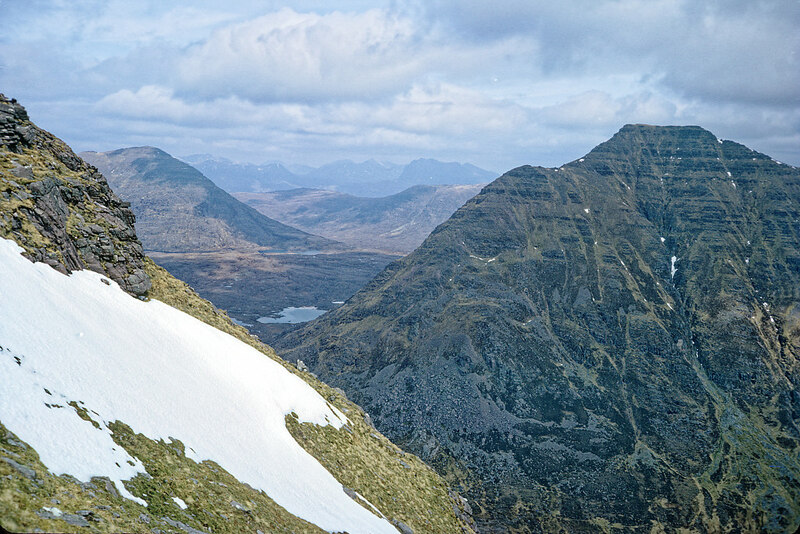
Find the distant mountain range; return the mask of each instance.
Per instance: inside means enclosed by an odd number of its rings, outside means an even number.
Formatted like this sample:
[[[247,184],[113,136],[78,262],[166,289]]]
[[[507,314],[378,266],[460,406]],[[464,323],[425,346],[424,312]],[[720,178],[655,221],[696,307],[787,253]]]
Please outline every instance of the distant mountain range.
[[[393,263],[346,303],[274,343],[288,361],[302,360],[324,380],[340,387],[369,410],[378,428],[431,463],[470,494],[481,532],[796,532],[800,518],[800,170],[730,141],[722,141],[703,128],[629,125],[582,158],[557,168],[525,166],[509,171],[472,198],[411,254]]]
[[[311,233],[339,241],[359,249],[370,249],[405,254],[419,246],[435,227],[443,222],[468,200],[478,193],[485,184],[469,185],[418,185],[396,194],[379,198],[360,197],[326,190],[304,189],[258,193],[232,193],[236,198],[265,214],[284,223]]]
[[[217,158],[207,155],[192,155],[182,159],[196,168],[222,188],[230,192],[263,192],[302,188],[326,189],[359,196],[380,197],[398,193],[414,185],[471,184],[487,183],[496,177],[496,173],[482,169],[470,164],[437,161],[433,159],[418,159],[406,165],[400,165],[369,160],[361,163],[344,160],[327,164],[317,168],[298,166],[290,167],[278,162],[267,163],[261,165],[236,163],[224,158]]]
[[[129,202],[137,218],[136,225],[137,232],[147,250],[163,252],[204,252],[224,250],[260,249],[272,251],[297,251],[343,249],[340,245],[331,240],[309,234],[273,220],[235,199],[194,168],[159,149],[151,147],[137,147],[104,152],[83,152],[80,156],[99,169],[117,193]]]

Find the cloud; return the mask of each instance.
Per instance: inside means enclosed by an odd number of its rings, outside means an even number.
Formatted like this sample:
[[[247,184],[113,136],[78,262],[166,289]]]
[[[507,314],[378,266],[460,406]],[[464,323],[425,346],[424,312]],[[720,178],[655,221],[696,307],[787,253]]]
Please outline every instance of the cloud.
[[[177,96],[171,88],[154,85],[146,85],[135,91],[124,89],[104,97],[95,105],[95,109],[101,113],[135,121],[145,121],[175,125],[182,128],[200,128],[214,130],[223,130],[227,128],[244,129],[255,126],[267,128],[280,128],[286,131],[301,130],[308,127],[310,122],[311,107],[293,104],[258,104],[236,97],[229,97],[205,101],[187,101]]]
[[[391,127],[399,130],[448,136],[471,136],[477,131],[495,131],[508,130],[522,126],[528,121],[528,109],[508,101],[491,99],[481,92],[449,84],[431,84],[427,85],[416,85],[406,92],[397,96],[389,103],[369,107],[362,104],[341,105],[333,115],[344,122],[358,122],[376,127]]]
[[[335,12],[330,14],[298,13],[290,9],[283,10],[217,30],[206,40],[186,50],[179,63],[177,85],[182,92],[203,98],[236,95],[258,102],[333,99],[361,99],[375,97],[407,88],[410,80],[421,74],[426,50],[422,46],[411,21],[402,19],[380,10],[351,14]]]
[[[784,161],[800,163],[800,73],[796,55],[800,48],[800,3],[783,1],[581,0],[564,4],[537,0],[387,0],[384,6],[363,0],[330,3],[302,0],[289,7],[253,0],[224,4],[208,0],[164,2],[31,0],[7,6],[8,28],[0,38],[0,81],[4,92],[21,100],[40,121],[46,120],[80,149],[108,149],[130,144],[154,144],[178,154],[205,152],[253,161],[277,159],[314,163],[343,158],[378,158],[401,161],[423,156],[468,161],[499,170],[525,163],[556,165],[578,157],[628,123],[699,124],[726,138],[741,140]]]
[[[519,35],[537,43],[540,56],[530,58],[549,74],[581,76],[635,71],[660,83],[664,88],[680,92],[688,97],[710,100],[726,100],[777,106],[797,105],[800,101],[800,32],[795,31],[800,24],[800,4],[795,2],[767,1],[734,3],[720,0],[698,3],[687,0],[583,0],[564,4],[535,0],[500,0],[490,3],[474,0],[433,0],[428,16],[434,17],[464,39],[487,42]]]
[[[490,43],[471,43],[455,40],[435,27],[397,10],[377,9],[353,13],[334,12],[323,14],[298,12],[285,8],[277,12],[217,29],[209,37],[182,51],[176,65],[175,88],[190,98],[214,98],[235,95],[257,102],[294,101],[312,102],[347,101],[375,101],[404,93],[415,85],[450,80],[471,84],[487,82],[499,73],[513,72],[517,76],[524,75],[530,69],[509,58],[528,47],[528,40],[513,36]],[[494,74],[484,73],[488,65],[493,66]]]
[[[615,98],[605,92],[593,90],[579,94],[556,105],[542,108],[536,114],[543,123],[553,126],[574,129],[580,128],[589,129],[600,127],[606,128],[627,123],[673,124],[677,117],[677,107],[673,102],[649,92],[643,92]]]

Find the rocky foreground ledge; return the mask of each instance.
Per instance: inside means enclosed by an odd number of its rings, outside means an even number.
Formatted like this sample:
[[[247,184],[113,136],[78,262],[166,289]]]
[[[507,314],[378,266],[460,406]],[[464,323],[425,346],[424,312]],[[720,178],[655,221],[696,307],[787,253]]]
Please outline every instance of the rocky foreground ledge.
[[[24,248],[29,259],[46,263],[63,272],[86,269],[107,275],[132,295],[144,295],[151,287],[150,277],[143,270],[144,255],[142,246],[134,231],[134,214],[127,205],[111,190],[102,174],[85,162],[60,140],[31,123],[25,108],[15,101],[0,94],[0,215],[0,236],[12,238]]]

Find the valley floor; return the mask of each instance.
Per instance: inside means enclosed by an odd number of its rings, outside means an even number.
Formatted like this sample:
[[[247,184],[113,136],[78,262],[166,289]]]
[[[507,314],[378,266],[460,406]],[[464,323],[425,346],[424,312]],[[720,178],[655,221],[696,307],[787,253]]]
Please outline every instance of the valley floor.
[[[315,307],[321,310],[333,309],[348,299],[398,256],[368,252],[354,252],[323,254],[269,254],[236,252],[182,253],[147,252],[149,256],[176,277],[187,282],[204,298],[209,300],[216,306],[227,311],[229,315],[268,344],[277,336],[297,325],[284,323],[266,324],[258,321],[259,318],[275,316],[288,307]]]

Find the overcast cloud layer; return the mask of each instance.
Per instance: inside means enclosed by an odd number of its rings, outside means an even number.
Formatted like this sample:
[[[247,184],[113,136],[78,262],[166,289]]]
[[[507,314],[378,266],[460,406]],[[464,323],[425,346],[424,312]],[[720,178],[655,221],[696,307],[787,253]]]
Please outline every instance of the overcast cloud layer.
[[[106,150],[135,145],[154,145],[178,156],[202,152],[255,163],[273,160],[314,165],[345,158],[359,161],[372,158],[404,163],[421,156],[470,162],[499,173],[522,164],[558,165],[579,157],[627,123],[697,124],[793,165],[800,162],[800,1],[578,0],[567,3],[530,0],[451,0],[336,3],[336,12],[324,1],[273,2],[143,1],[0,0],[4,20],[0,41],[0,91],[21,101],[36,122],[80,150]]]

